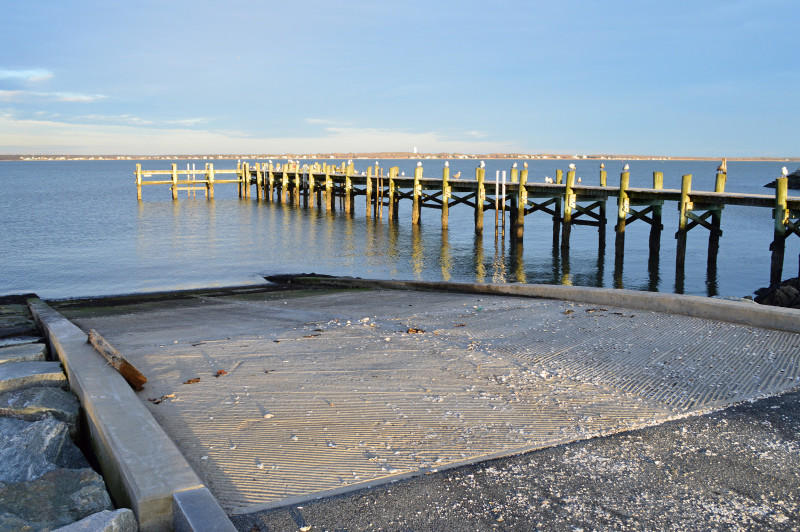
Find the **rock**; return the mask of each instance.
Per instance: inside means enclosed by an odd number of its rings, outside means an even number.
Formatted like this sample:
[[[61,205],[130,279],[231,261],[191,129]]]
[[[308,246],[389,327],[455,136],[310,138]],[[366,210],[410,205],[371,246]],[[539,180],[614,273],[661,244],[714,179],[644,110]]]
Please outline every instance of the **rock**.
[[[114,511],[105,510],[87,517],[75,523],[57,529],[53,532],[137,532],[138,528],[138,524],[133,513],[130,509],[121,509]]]
[[[756,292],[755,302],[766,305],[800,309],[800,278],[794,278],[783,281],[780,285],[759,289]]]
[[[6,416],[31,422],[42,420],[50,416],[67,423],[72,439],[76,441],[79,425],[79,402],[73,393],[59,388],[47,387],[34,387],[4,394],[0,394],[0,416]]]
[[[27,422],[9,418],[0,418],[0,482],[9,483],[29,481],[39,477],[50,471],[60,468],[78,469],[90,467],[85,458],[69,437],[69,429],[64,422],[51,418],[35,422]]]
[[[45,361],[46,357],[46,347],[44,344],[26,344],[10,346],[0,348],[0,364],[15,362],[38,361]]]
[[[3,519],[18,525],[12,530],[25,530],[26,526],[33,530],[51,529],[70,524],[102,511],[114,509],[106,489],[103,479],[90,468],[77,470],[59,469],[51,471],[32,481],[7,484],[0,483],[0,524],[4,524]],[[19,521],[25,524],[19,527]]]
[[[42,338],[38,336],[17,336],[13,337],[4,338],[0,339],[0,347],[5,347],[15,345],[28,344],[40,342],[42,341]]]
[[[59,362],[18,362],[11,364],[0,364],[0,393],[9,392],[37,386],[46,386],[67,388],[68,382]]]

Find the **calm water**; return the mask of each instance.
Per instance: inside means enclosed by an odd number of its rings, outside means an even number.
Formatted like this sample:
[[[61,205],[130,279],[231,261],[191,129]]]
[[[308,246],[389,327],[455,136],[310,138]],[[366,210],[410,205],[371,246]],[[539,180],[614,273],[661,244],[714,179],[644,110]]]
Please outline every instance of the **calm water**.
[[[770,209],[727,207],[723,213],[717,272],[706,271],[708,232],[699,227],[689,233],[684,280],[676,279],[674,233],[678,227],[675,203],[666,204],[659,264],[648,264],[648,225],[638,221],[627,228],[625,261],[621,272],[614,268],[614,222],[608,224],[606,251],[599,253],[596,227],[574,226],[568,259],[553,250],[551,217],[540,212],[527,216],[523,249],[494,239],[494,212],[487,212],[483,239],[474,237],[471,209],[461,205],[451,209],[450,230],[443,235],[437,210],[423,209],[421,227],[413,229],[410,223],[410,201],[401,201],[400,224],[366,218],[363,197],[357,197],[357,211],[351,218],[342,214],[239,200],[235,185],[218,185],[213,203],[201,197],[172,202],[168,186],[144,187],[143,202],[137,202],[133,173],[136,161],[70,161],[62,162],[0,162],[0,294],[35,292],[46,299],[257,283],[264,274],[310,272],[377,278],[488,282],[562,283],[708,295],[743,296],[768,283],[773,221]],[[665,172],[665,188],[680,188],[680,175],[692,173],[694,190],[713,190],[716,162],[636,161],[631,163],[631,187],[651,187],[653,170]],[[781,163],[729,163],[728,192],[772,193],[762,186],[780,174]],[[529,182],[539,182],[574,161],[531,161]],[[796,276],[800,239],[788,238],[784,277]],[[598,184],[598,161],[575,161],[583,184]],[[451,172],[473,177],[477,161],[451,161]],[[606,161],[609,186],[618,186],[622,161]],[[487,179],[510,167],[511,161],[487,161]],[[425,176],[440,176],[444,161],[424,160]],[[382,161],[382,166],[398,165],[407,175],[412,175],[416,160]],[[169,169],[169,161],[143,161],[144,169]],[[215,168],[235,168],[236,161],[216,161]],[[369,161],[356,161],[357,170],[365,170]],[[615,202],[609,202],[609,216],[615,211]],[[205,161],[194,161],[200,169]]]

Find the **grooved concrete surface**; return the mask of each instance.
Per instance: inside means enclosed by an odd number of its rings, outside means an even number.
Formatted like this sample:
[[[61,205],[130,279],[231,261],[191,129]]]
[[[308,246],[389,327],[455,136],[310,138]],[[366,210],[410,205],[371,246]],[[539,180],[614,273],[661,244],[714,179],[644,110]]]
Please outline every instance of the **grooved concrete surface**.
[[[653,312],[540,299],[396,291],[326,291],[322,292],[260,293],[91,309],[60,310],[85,330],[94,327],[149,378],[145,389],[139,394],[228,513],[244,513],[318,497],[443,468],[641,426],[800,386],[800,335]]]

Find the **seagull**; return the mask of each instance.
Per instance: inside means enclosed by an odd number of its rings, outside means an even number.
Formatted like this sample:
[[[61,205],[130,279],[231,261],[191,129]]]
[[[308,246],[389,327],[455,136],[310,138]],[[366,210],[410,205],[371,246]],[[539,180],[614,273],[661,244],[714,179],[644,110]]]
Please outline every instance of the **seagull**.
[[[782,171],[782,176],[784,177],[788,176],[788,171],[787,167],[782,167],[781,173]]]
[[[717,169],[717,172],[723,173],[727,173],[727,160],[723,158],[722,162],[721,163]]]
[[[420,160],[417,164],[417,167],[422,167],[422,164]]]
[[[577,183],[581,183],[581,177],[578,177],[577,179]]]
[[[526,162],[523,163],[524,168],[528,168],[528,163]]]
[[[575,170],[576,167],[574,163],[570,163],[572,164],[569,164],[569,169],[571,170]]]
[[[405,176],[405,172],[401,172],[401,176]]]
[[[545,183],[551,183],[554,181],[548,176],[546,176],[545,179]]]
[[[512,165],[512,168],[517,168],[517,166],[518,166],[516,162]]]
[[[485,168],[485,163],[486,162],[482,161],[480,163],[480,168]]]
[[[459,179],[461,175],[461,172],[460,171],[456,173],[453,177],[455,179]]]
[[[449,167],[449,161],[445,161],[444,165],[446,166],[444,167]]]
[[[623,169],[625,172],[629,171],[630,167],[629,164],[626,163],[623,168]]]
[[[601,163],[600,165],[600,169],[603,170],[605,167],[604,163]]]

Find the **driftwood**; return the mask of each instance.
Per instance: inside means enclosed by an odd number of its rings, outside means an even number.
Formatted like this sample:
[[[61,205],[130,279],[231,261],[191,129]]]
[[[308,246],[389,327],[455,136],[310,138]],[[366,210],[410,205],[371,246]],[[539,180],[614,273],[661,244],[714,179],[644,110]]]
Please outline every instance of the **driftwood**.
[[[139,370],[130,363],[106,340],[96,331],[92,329],[89,333],[87,342],[91,344],[125,379],[135,390],[141,391],[147,379]]]

